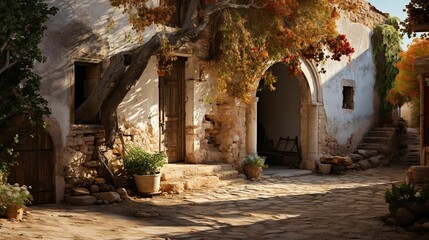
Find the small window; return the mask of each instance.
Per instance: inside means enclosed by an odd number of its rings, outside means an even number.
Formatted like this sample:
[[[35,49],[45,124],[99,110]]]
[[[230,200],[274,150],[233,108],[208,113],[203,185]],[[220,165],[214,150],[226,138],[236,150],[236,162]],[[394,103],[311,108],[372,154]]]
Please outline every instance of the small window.
[[[87,99],[95,87],[100,79],[101,75],[101,66],[99,63],[79,62],[75,62],[74,67],[74,91],[73,114],[77,110],[82,103]],[[101,121],[97,120],[89,123],[97,124]],[[73,119],[74,121],[74,116]]]
[[[349,109],[353,110],[354,108],[354,87],[346,86],[343,87],[343,93],[342,91],[343,96],[343,100],[342,107],[344,109]]]

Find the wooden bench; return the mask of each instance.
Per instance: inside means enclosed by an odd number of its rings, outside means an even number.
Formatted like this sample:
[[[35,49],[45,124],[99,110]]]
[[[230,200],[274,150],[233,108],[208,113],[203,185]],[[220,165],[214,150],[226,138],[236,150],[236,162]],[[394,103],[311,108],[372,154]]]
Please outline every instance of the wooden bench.
[[[267,157],[267,164],[280,165],[285,165],[291,168],[298,167],[301,161],[301,151],[299,143],[298,136],[291,138],[289,136],[285,138],[284,137],[280,137],[276,146],[272,151],[259,151],[259,155]]]

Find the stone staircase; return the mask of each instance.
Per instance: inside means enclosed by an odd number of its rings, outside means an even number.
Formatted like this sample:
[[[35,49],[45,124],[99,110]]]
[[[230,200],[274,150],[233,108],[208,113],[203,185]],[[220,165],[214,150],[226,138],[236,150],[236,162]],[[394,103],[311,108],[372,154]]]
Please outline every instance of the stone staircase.
[[[407,131],[405,135],[401,138],[400,143],[400,147],[399,147],[401,162],[402,163],[407,166],[418,165],[420,164],[420,155],[419,134],[417,129],[415,128],[407,128]]]
[[[357,149],[368,150],[375,150],[384,155],[391,160],[395,160],[398,156],[399,140],[399,134],[397,129],[393,127],[375,127],[367,133],[362,141],[357,147]]]
[[[171,164],[167,164],[162,170],[161,183],[161,192],[178,193],[188,190],[207,188],[215,188],[229,185],[235,183],[245,183],[248,181],[244,174],[240,174],[237,170],[233,169],[232,165],[219,163],[220,164],[194,164],[175,163]]]

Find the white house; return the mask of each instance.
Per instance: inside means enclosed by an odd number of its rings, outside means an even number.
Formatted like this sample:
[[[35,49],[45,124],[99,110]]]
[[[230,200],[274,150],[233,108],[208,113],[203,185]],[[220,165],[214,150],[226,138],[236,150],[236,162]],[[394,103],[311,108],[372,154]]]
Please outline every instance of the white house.
[[[328,61],[324,67],[328,71],[323,75],[312,63],[302,60],[303,74],[289,78],[286,66],[279,62],[272,66],[273,72],[279,79],[276,92],[265,91],[254,93],[254,100],[249,105],[227,96],[221,104],[213,100],[216,93],[215,68],[186,51],[178,52],[172,75],[160,78],[157,73],[157,58],[153,57],[138,82],[128,94],[118,109],[120,127],[126,139],[140,144],[150,151],[166,150],[170,163],[183,161],[187,163],[227,162],[239,169],[246,154],[263,149],[260,133],[274,145],[279,137],[298,137],[302,153],[302,168],[313,169],[318,158],[325,154],[352,151],[362,138],[365,132],[375,124],[378,100],[374,90],[375,74],[370,37],[374,25],[385,20],[385,16],[362,0],[357,12],[342,16],[337,25],[340,33],[346,34],[355,51],[350,60],[345,59],[340,62]],[[133,33],[124,14],[119,10],[111,7],[108,0],[91,1],[49,0],[49,4],[59,8],[59,12],[48,21],[48,29],[39,47],[48,60],[35,68],[42,78],[41,94],[48,100],[52,113],[47,120],[54,150],[52,177],[53,193],[57,202],[63,200],[65,184],[72,184],[85,178],[94,178],[98,175],[89,165],[94,160],[95,142],[103,140],[103,131],[95,125],[75,125],[74,112],[87,96],[94,84],[100,77],[105,67],[105,60],[117,52],[134,47]],[[119,144],[114,149],[103,152],[112,165],[119,164],[121,148]],[[144,33],[144,39],[149,38],[157,31],[157,27],[151,27]]]

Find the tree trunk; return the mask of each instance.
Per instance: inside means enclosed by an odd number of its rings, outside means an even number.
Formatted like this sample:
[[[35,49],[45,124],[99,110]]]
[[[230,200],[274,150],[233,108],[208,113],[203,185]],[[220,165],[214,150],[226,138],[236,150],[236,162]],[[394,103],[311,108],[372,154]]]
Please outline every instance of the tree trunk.
[[[200,33],[206,28],[211,15],[228,8],[249,8],[250,4],[231,4],[227,1],[212,5],[202,10],[200,0],[190,0],[182,27],[179,31],[170,33],[157,33],[147,42],[143,45],[131,51],[119,53],[111,57],[109,66],[103,75],[101,80],[89,97],[76,111],[76,118],[77,122],[85,123],[94,119],[101,110],[101,121],[104,127],[106,136],[106,146],[112,147],[116,136],[117,108],[123,100],[131,88],[139,79],[147,65],[151,57],[159,53],[162,42],[160,38],[165,37],[168,41],[168,43],[172,45],[177,49],[184,43],[197,38]],[[127,61],[127,54],[131,54],[130,66],[126,69]],[[199,14],[201,9],[205,14]]]
[[[102,76],[101,81],[97,85],[97,86],[87,99],[79,107],[76,111],[75,122],[78,123],[86,123],[92,121],[97,115],[100,111],[103,101],[112,91],[123,76],[125,69],[125,60],[124,53],[120,53],[111,57],[109,66]]]

